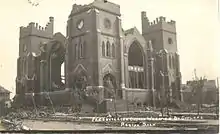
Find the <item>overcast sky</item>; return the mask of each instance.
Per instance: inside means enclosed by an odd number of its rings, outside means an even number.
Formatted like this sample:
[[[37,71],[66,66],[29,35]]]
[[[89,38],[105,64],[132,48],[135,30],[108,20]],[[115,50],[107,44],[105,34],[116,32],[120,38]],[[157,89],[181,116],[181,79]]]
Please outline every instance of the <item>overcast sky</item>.
[[[156,17],[163,16],[176,21],[177,29],[177,37],[178,49],[180,54],[181,70],[183,78],[183,82],[192,78],[194,68],[196,68],[198,76],[205,76],[209,79],[214,79],[218,76],[220,76],[220,37],[219,39],[220,27],[218,18],[220,18],[220,13],[218,14],[217,0],[112,0],[110,1],[121,5],[122,23],[124,29],[128,29],[132,27],[136,26],[141,33],[141,11],[146,11],[150,20],[154,20]],[[39,23],[41,26],[45,26],[50,16],[55,17],[55,27],[54,25],[55,32],[60,32],[66,35],[66,23],[72,7],[73,3],[82,4],[89,4],[94,0],[34,0],[40,2],[39,6],[35,7],[31,6],[28,2],[28,0],[1,0],[0,9],[0,15],[1,19],[0,24],[1,28],[0,35],[0,85],[14,92],[12,86],[15,90],[16,66],[16,61],[18,56],[19,36],[19,26],[27,26],[30,21]]]

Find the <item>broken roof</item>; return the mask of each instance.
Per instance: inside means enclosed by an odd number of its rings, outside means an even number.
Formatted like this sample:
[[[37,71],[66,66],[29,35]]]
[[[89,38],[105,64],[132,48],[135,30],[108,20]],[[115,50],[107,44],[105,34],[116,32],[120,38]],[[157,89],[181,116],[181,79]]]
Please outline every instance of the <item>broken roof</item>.
[[[0,93],[11,93],[11,92],[0,85]]]
[[[141,35],[137,28],[136,27],[132,27],[134,28],[131,28],[127,30],[124,31],[124,33],[125,35],[130,34],[134,35],[135,34]]]

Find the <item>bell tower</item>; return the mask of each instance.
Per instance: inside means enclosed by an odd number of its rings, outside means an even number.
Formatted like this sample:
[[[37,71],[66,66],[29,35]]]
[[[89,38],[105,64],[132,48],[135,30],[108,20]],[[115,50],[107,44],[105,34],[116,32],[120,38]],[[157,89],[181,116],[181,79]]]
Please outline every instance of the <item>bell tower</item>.
[[[172,20],[171,21],[167,21],[165,17],[160,16],[162,17],[157,18],[151,22],[149,20],[147,16],[146,12],[142,12],[141,16],[142,22],[142,34],[144,37],[146,41],[151,41],[154,52],[165,57],[162,58],[165,66],[163,66],[164,70],[166,70],[163,75],[167,78],[167,84],[165,87],[169,88],[169,92],[170,98],[172,98],[180,100],[180,84],[181,78],[179,62],[179,56],[177,52],[177,43],[176,26],[176,22]],[[162,68],[157,66],[163,65],[157,63],[156,67],[157,68]],[[162,70],[158,69],[160,70],[156,70],[156,72],[160,72]],[[163,54],[159,54],[161,52],[166,52]]]
[[[87,86],[91,86],[102,87],[105,75],[110,76],[116,82],[115,85],[117,87],[124,83],[123,77],[124,75],[119,71],[122,67],[124,69],[122,62],[123,61],[121,52],[122,47],[122,35],[120,15],[120,9],[119,5],[103,0],[95,0],[94,2],[88,5],[78,5],[74,4],[70,15],[68,20],[67,29],[68,46],[67,49],[67,59],[66,57],[67,64],[66,73],[67,85],[70,89],[73,85],[75,77],[78,73],[84,72],[87,78]]]
[[[37,23],[31,22],[28,26],[24,27],[25,26],[20,27],[19,40],[19,56],[17,60],[17,68],[16,87],[16,94],[26,93],[28,92],[32,92],[34,88],[33,82],[35,78],[34,71],[35,63],[33,62],[35,58],[34,54],[35,55],[39,55],[40,54],[40,50],[39,48],[41,43],[46,42],[47,42],[53,38],[53,34],[54,28],[53,30],[54,24],[54,19],[53,17],[49,17],[49,21],[46,25],[45,27],[41,26]]]

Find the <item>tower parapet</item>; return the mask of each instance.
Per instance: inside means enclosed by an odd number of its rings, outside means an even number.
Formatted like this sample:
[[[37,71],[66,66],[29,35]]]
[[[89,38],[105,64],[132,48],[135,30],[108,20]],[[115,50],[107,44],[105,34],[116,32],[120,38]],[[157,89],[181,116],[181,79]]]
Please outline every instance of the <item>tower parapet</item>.
[[[72,10],[70,15],[68,16],[70,17],[82,12],[88,11],[89,9],[94,8],[96,9],[105,11],[116,15],[121,16],[120,11],[120,6],[114,3],[108,2],[110,1],[100,0],[94,0],[93,2],[87,5],[79,5],[75,4],[72,6]]]
[[[73,15],[78,13],[83,12],[90,9],[90,5],[79,5],[75,4],[72,6],[72,10],[71,13],[69,17],[73,16]]]
[[[173,20],[168,21],[167,22],[166,17],[160,16],[161,17],[157,18],[151,22],[150,23],[151,25],[149,26],[153,25],[162,24],[160,23],[165,23],[169,24],[173,26],[174,24],[174,27],[176,22]]]
[[[147,16],[145,11],[143,11],[141,16],[142,20],[142,32],[143,34],[147,34],[147,33],[155,31],[159,29],[167,31],[171,31],[176,32],[176,22],[173,20],[168,21],[167,22],[166,17],[161,16],[152,21],[149,21],[148,17]]]
[[[53,37],[53,33],[54,19],[55,18],[51,17],[50,16],[49,21],[46,25],[45,27],[41,26],[37,23],[32,22],[30,23],[29,24],[27,27],[20,27],[20,38],[21,38],[32,35],[35,36],[43,37],[47,38],[51,38]]]

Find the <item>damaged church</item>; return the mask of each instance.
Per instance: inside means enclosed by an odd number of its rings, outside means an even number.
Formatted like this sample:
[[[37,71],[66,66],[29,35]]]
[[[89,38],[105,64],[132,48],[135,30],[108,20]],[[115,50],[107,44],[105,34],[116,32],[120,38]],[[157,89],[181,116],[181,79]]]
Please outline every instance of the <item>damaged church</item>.
[[[50,16],[48,24],[44,27],[32,22],[26,27],[20,27],[19,54],[17,61],[16,97],[26,99],[32,97],[36,105],[45,105],[48,103],[53,103],[53,105],[70,105],[74,104],[89,105],[98,111],[107,112],[113,103],[112,99],[115,101],[117,109],[126,110],[129,104],[138,105],[158,106],[163,102],[170,103],[175,100],[181,101],[181,79],[179,55],[177,52],[176,25],[175,20],[167,21],[165,17],[160,17],[152,21],[148,19],[146,12],[141,12],[142,32],[141,34],[136,27],[126,30],[122,30],[121,19],[120,6],[116,4],[102,0],[93,0],[95,1],[87,5],[81,5],[73,4],[71,12],[67,21],[66,37],[60,33],[54,33],[54,18]],[[61,75],[61,66],[64,65],[64,76]],[[33,103],[30,101],[25,101],[22,103]],[[48,97],[51,102],[47,102]]]

